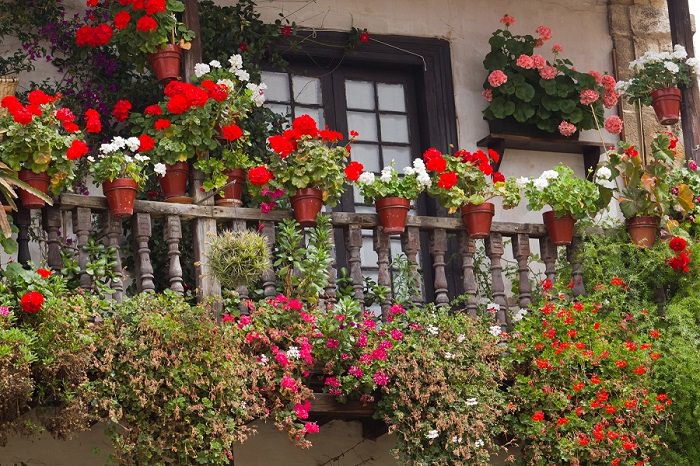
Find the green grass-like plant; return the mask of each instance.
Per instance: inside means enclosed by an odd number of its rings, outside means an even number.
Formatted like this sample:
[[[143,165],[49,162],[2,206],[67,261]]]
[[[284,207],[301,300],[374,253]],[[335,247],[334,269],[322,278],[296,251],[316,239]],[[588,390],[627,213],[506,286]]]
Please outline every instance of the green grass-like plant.
[[[221,284],[224,289],[234,289],[240,286],[250,286],[256,283],[261,277],[263,272],[270,267],[270,255],[266,239],[258,233],[251,231],[224,231],[211,241],[208,257],[212,273]]]

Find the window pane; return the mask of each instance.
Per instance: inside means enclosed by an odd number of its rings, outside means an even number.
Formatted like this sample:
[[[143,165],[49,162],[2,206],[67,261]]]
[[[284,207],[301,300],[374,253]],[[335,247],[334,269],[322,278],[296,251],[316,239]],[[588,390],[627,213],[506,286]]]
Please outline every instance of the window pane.
[[[290,100],[288,77],[287,73],[267,72],[262,72],[262,80],[268,87],[265,91],[266,100],[271,101],[289,102]]]
[[[381,133],[382,141],[387,142],[409,143],[408,132],[408,120],[406,115],[380,115]]]
[[[265,106],[266,107],[270,109],[274,112],[285,117],[287,117],[289,114],[291,110],[289,105],[282,104],[278,104],[266,103]]]
[[[351,112],[347,112],[348,129],[357,131],[359,134],[358,140],[365,141],[377,141],[377,130],[376,117],[374,113]]]
[[[376,253],[373,248],[373,240],[371,236],[369,237],[363,237],[363,244],[360,251],[361,261],[362,266],[376,267],[378,258]],[[363,275],[371,275],[364,271]]]
[[[310,115],[317,123],[319,128],[323,128],[325,125],[325,121],[323,115],[323,109],[317,108],[313,108],[296,106],[295,111],[295,118],[301,115],[306,114]]]
[[[377,87],[379,110],[405,112],[406,112],[404,86],[401,84],[390,84],[378,83]]]
[[[354,203],[357,204],[363,204],[364,202],[364,198],[361,193],[360,189],[356,186],[355,186],[351,189],[353,189],[353,193]],[[355,211],[357,212],[361,212],[370,211],[370,213],[375,213],[375,211],[373,207],[363,207],[364,211],[359,209],[361,208],[356,206]]]
[[[321,95],[320,80],[317,78],[301,76],[292,76],[292,83],[295,103],[306,104],[321,105]]]
[[[348,80],[345,82],[346,92],[346,103],[348,108],[370,110],[375,110],[374,88],[373,83],[365,81],[354,81]]]
[[[403,167],[411,166],[413,158],[409,147],[382,146],[382,149],[384,165],[388,166],[393,159],[395,163],[394,166],[400,173]]]
[[[362,163],[364,165],[365,171],[368,171],[377,173],[381,170],[379,152],[378,146],[367,144],[356,143],[352,145],[351,156],[352,160]]]

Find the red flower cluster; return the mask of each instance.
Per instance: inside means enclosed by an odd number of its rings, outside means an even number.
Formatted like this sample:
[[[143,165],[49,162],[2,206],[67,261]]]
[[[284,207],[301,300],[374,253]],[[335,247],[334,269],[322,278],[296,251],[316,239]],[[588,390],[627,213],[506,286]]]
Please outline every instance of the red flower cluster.
[[[151,150],[155,147],[155,142],[153,138],[146,134],[142,134],[144,135],[139,136],[140,145],[139,146],[138,152],[141,153],[147,152]]]
[[[90,133],[100,133],[102,129],[100,114],[94,109],[90,108],[85,113],[86,127],[86,131]]]
[[[115,103],[112,111],[112,115],[117,121],[121,122],[127,119],[129,115],[130,110],[132,109],[132,105],[130,101],[126,100],[120,100]]]
[[[358,180],[359,176],[363,173],[364,167],[362,163],[355,161],[351,161],[345,169],[345,173],[346,177],[350,182],[354,182]]]
[[[35,291],[31,291],[26,293],[22,296],[20,300],[20,304],[23,310],[27,313],[33,314],[39,312],[44,304],[45,298],[40,292]]]
[[[34,116],[39,116],[43,113],[41,106],[59,99],[60,95],[50,96],[40,90],[33,90],[28,95],[28,103],[25,107],[15,96],[10,96],[4,97],[0,103],[0,106],[8,111],[12,116],[14,121],[19,124],[26,125],[32,122]],[[62,116],[71,121],[75,119],[69,109],[63,109]],[[57,114],[56,118],[63,122]]]
[[[231,142],[237,140],[243,136],[243,130],[237,125],[232,123],[228,125],[221,127],[220,133],[223,138],[227,141]]]
[[[212,81],[208,80],[204,80],[201,84],[202,88],[206,89],[208,93],[210,98],[214,99],[215,101],[220,102],[225,101],[228,97],[228,87],[222,84],[217,84]]]
[[[122,30],[126,28],[131,20],[131,16],[128,11],[122,10],[115,15],[113,19],[115,29]]]
[[[37,269],[37,272],[41,277],[45,279],[51,276],[52,274],[53,273],[49,270],[44,268],[41,268]]]
[[[273,174],[266,166],[262,165],[255,167],[251,168],[248,172],[248,178],[251,184],[258,186],[262,186],[266,184],[273,179]]]
[[[164,94],[169,98],[166,106],[167,110],[174,115],[178,115],[186,112],[195,107],[203,107],[207,102],[209,98],[209,94],[206,89],[197,86],[192,84],[178,81],[172,81],[165,87]]]
[[[153,104],[148,106],[144,109],[144,114],[147,115],[162,115],[163,112],[159,104]]]
[[[676,236],[671,239],[669,243],[669,248],[677,254],[673,257],[667,260],[669,266],[678,272],[685,273],[689,273],[689,266],[691,262],[690,253],[687,248],[687,243],[685,239]]]
[[[90,26],[84,25],[76,31],[76,45],[80,47],[86,47],[97,48],[108,44],[113,36],[113,28],[107,24],[100,24],[96,26]]]
[[[137,31],[146,33],[151,32],[157,29],[158,24],[156,20],[149,16],[143,16],[137,21],[136,26]]]
[[[66,157],[70,160],[77,160],[85,156],[89,152],[89,148],[85,142],[81,140],[74,140],[71,144],[66,153]]]
[[[327,128],[323,130],[319,130],[316,122],[309,114],[304,114],[294,119],[292,123],[292,128],[286,130],[280,135],[276,135],[272,136],[268,139],[271,149],[283,158],[285,158],[297,149],[299,140],[305,137],[316,139],[320,139],[326,142],[333,143],[340,141],[343,137],[342,133]]]

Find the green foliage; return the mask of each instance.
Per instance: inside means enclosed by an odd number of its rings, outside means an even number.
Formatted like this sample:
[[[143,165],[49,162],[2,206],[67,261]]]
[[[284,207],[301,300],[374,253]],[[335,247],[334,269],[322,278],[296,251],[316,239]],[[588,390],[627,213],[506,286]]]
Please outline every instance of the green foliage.
[[[423,295],[420,285],[414,272],[414,267],[410,262],[405,254],[402,253],[392,258],[391,262],[393,287],[394,292],[393,297],[394,302],[405,306],[409,304],[414,297]]]
[[[525,186],[525,193],[528,199],[527,209],[535,211],[543,209],[547,204],[554,212],[556,217],[571,215],[575,220],[594,216],[599,209],[599,191],[597,186],[592,182],[576,176],[571,168],[560,163],[552,170],[545,171],[537,180],[530,179]]]
[[[383,168],[379,179],[372,177],[372,182],[364,183],[361,178],[355,183],[358,185],[366,203],[371,203],[380,198],[394,197],[398,197],[410,200],[415,200],[421,192],[425,189],[425,185],[419,182],[420,172],[408,167],[410,173],[404,173],[404,175],[400,175],[392,165]]]
[[[88,259],[84,270],[91,280],[91,290],[98,295],[105,297],[109,296],[115,291],[110,287],[114,280],[118,278],[115,269],[117,261],[117,250],[112,247],[108,247],[91,237],[82,249],[88,254]],[[62,264],[61,275],[67,283],[70,288],[78,288],[80,285],[80,279],[81,269],[77,260],[78,252],[64,247],[61,252]]]
[[[209,242],[209,247],[207,255],[212,273],[225,289],[233,290],[240,286],[252,287],[261,279],[263,272],[271,267],[269,250],[266,239],[258,233],[250,231],[232,231],[228,230],[219,234]]]
[[[287,296],[298,298],[313,305],[317,302],[328,283],[328,268],[332,262],[330,239],[332,233],[330,217],[318,215],[316,227],[306,230],[308,240],[304,246],[304,237],[297,223],[290,219],[283,220],[278,226],[277,237],[274,254],[274,267],[276,271],[280,290]]]

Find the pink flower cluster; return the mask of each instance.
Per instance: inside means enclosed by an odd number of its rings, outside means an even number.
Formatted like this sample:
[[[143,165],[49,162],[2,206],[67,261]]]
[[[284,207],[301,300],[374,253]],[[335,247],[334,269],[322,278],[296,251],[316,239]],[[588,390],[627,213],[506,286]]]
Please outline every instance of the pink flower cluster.
[[[567,137],[573,135],[576,131],[577,129],[575,125],[565,120],[563,120],[559,125],[558,127],[560,134]]]
[[[558,71],[555,67],[546,65],[541,70],[540,68],[539,73],[540,77],[545,80],[550,80],[554,79],[557,75]]]
[[[508,81],[508,77],[503,71],[499,70],[495,70],[490,73],[488,77],[488,81],[491,86],[495,88],[499,87],[504,84]]]
[[[516,63],[516,65],[522,68],[527,69],[531,69],[534,67],[534,63],[533,58],[529,56],[524,54],[522,54],[517,58]]]
[[[612,134],[621,134],[623,127],[623,121],[616,115],[610,115],[606,120],[604,126],[606,130]]]
[[[580,103],[583,105],[591,105],[597,101],[599,97],[599,93],[592,89],[585,89],[580,92],[579,98],[580,96]]]
[[[535,31],[539,35],[539,39],[544,42],[544,41],[551,39],[552,35],[551,29],[546,26],[542,25],[537,27]]]

